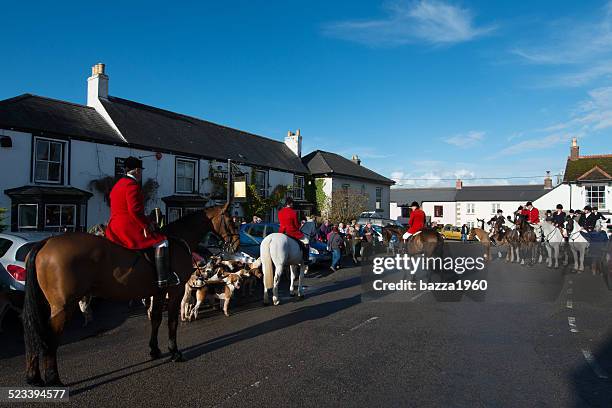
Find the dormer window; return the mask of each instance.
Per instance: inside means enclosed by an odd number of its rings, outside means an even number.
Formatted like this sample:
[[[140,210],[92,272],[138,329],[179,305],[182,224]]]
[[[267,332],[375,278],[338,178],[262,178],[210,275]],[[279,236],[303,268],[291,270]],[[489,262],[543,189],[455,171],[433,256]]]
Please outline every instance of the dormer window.
[[[49,183],[62,184],[64,151],[64,143],[48,139],[37,138],[35,139],[34,166],[34,181],[38,183]]]

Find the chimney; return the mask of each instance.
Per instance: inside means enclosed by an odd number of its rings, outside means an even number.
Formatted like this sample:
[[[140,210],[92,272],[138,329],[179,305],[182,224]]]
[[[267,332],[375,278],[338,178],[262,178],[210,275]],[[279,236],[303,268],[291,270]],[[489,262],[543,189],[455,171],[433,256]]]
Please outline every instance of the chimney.
[[[462,189],[463,185],[463,183],[461,179],[457,179],[456,182],[456,186],[455,186],[457,190]]]
[[[573,138],[572,139],[572,143],[570,151],[570,155],[569,159],[571,160],[575,160],[579,159],[579,147],[577,143],[577,138],[575,137]]]
[[[294,133],[289,130],[285,138],[284,142],[293,152],[296,156],[301,157],[302,149],[302,137],[300,133],[300,129],[296,129],[298,130]]]
[[[92,75],[88,79],[87,104],[89,106],[94,106],[98,102],[98,98],[108,98],[108,82],[109,78],[105,73],[105,64],[101,63],[96,63],[92,68]]]
[[[361,165],[361,161],[359,157],[357,156],[359,155],[353,155],[351,160],[356,164],[359,165]]]
[[[546,176],[544,179],[544,189],[549,190],[553,188],[552,179],[550,175],[550,171],[546,171]]]

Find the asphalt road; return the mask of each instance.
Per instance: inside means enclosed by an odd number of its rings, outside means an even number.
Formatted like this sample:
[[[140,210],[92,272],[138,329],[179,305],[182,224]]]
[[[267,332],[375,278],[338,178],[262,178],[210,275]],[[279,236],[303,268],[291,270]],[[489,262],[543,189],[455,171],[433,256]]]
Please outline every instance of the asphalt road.
[[[95,324],[83,330],[79,319],[69,328],[65,345],[60,350],[60,372],[71,391],[70,404],[78,407],[101,406],[341,406],[479,407],[612,407],[612,293],[605,288],[601,277],[585,273],[578,275],[565,270],[507,264],[497,259],[484,271],[466,278],[488,280],[487,292],[437,293],[429,291],[390,293],[368,301],[362,299],[361,268],[345,268],[333,274],[313,273],[306,279],[307,297],[301,302],[283,295],[281,306],[262,307],[258,302],[233,308],[229,319],[213,311],[197,322],[180,325],[179,343],[188,362],[172,363],[165,358],[151,362],[147,352],[148,323],[141,308],[129,309],[123,305],[97,304]],[[11,327],[0,335],[0,386],[23,386],[23,357],[18,328]],[[161,346],[167,337],[162,329]]]

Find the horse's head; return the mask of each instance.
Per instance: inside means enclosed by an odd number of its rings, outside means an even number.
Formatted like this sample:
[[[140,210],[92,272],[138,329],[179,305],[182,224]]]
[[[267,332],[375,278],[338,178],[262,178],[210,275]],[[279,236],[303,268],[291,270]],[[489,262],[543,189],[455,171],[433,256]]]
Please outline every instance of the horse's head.
[[[475,228],[471,228],[468,235],[468,240],[474,240],[476,235],[476,231]]]
[[[223,205],[207,208],[205,211],[207,217],[210,222],[215,233],[223,239],[227,248],[225,248],[231,252],[237,251],[240,241],[239,233],[231,219],[231,217],[228,212],[229,203]]]

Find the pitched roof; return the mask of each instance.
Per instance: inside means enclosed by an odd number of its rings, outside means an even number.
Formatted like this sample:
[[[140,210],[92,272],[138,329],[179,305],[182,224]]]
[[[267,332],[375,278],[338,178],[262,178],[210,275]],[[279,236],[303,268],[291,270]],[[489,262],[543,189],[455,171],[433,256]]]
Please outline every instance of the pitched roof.
[[[300,173],[307,173],[308,171],[299,158],[282,142],[227,127],[196,118],[165,110],[116,97],[110,96],[106,99],[100,98],[101,102],[115,124],[130,144],[168,150],[215,159],[224,160],[230,159],[242,163]]]
[[[564,176],[564,182],[573,182],[579,179],[583,181],[590,180],[610,180],[604,176],[612,174],[612,155],[594,155],[592,156],[580,156],[578,159],[572,160],[568,158],[566,165]],[[586,175],[596,167],[599,167],[599,171],[592,172],[590,176]],[[602,170],[605,173],[601,173]]]
[[[456,188],[403,188],[401,189],[391,189],[390,194],[390,201],[395,202],[400,206],[408,205],[414,201],[421,203],[424,202],[455,202]]]
[[[0,127],[12,129],[31,131],[38,131],[69,136],[79,138],[86,138],[108,143],[124,143],[122,139],[94,108],[86,106],[30,94],[24,94],[16,97],[0,101]]]
[[[324,174],[345,176],[360,179],[391,185],[394,181],[383,176],[338,154],[320,150],[315,150],[302,158],[303,163],[307,166],[311,174],[316,175],[324,175]]]
[[[485,186],[464,186],[460,189],[447,187],[435,188],[418,188],[396,189],[391,189],[391,202],[396,202],[399,206],[408,205],[413,201],[421,202],[443,202],[466,201],[489,201],[493,202],[510,201],[517,201],[522,202],[533,201],[551,190],[544,189],[544,185],[487,185]]]
[[[457,191],[456,197],[456,201],[516,201],[520,202],[533,201],[542,196],[550,190],[544,188],[544,184],[540,185],[498,185],[476,186],[465,186]]]

